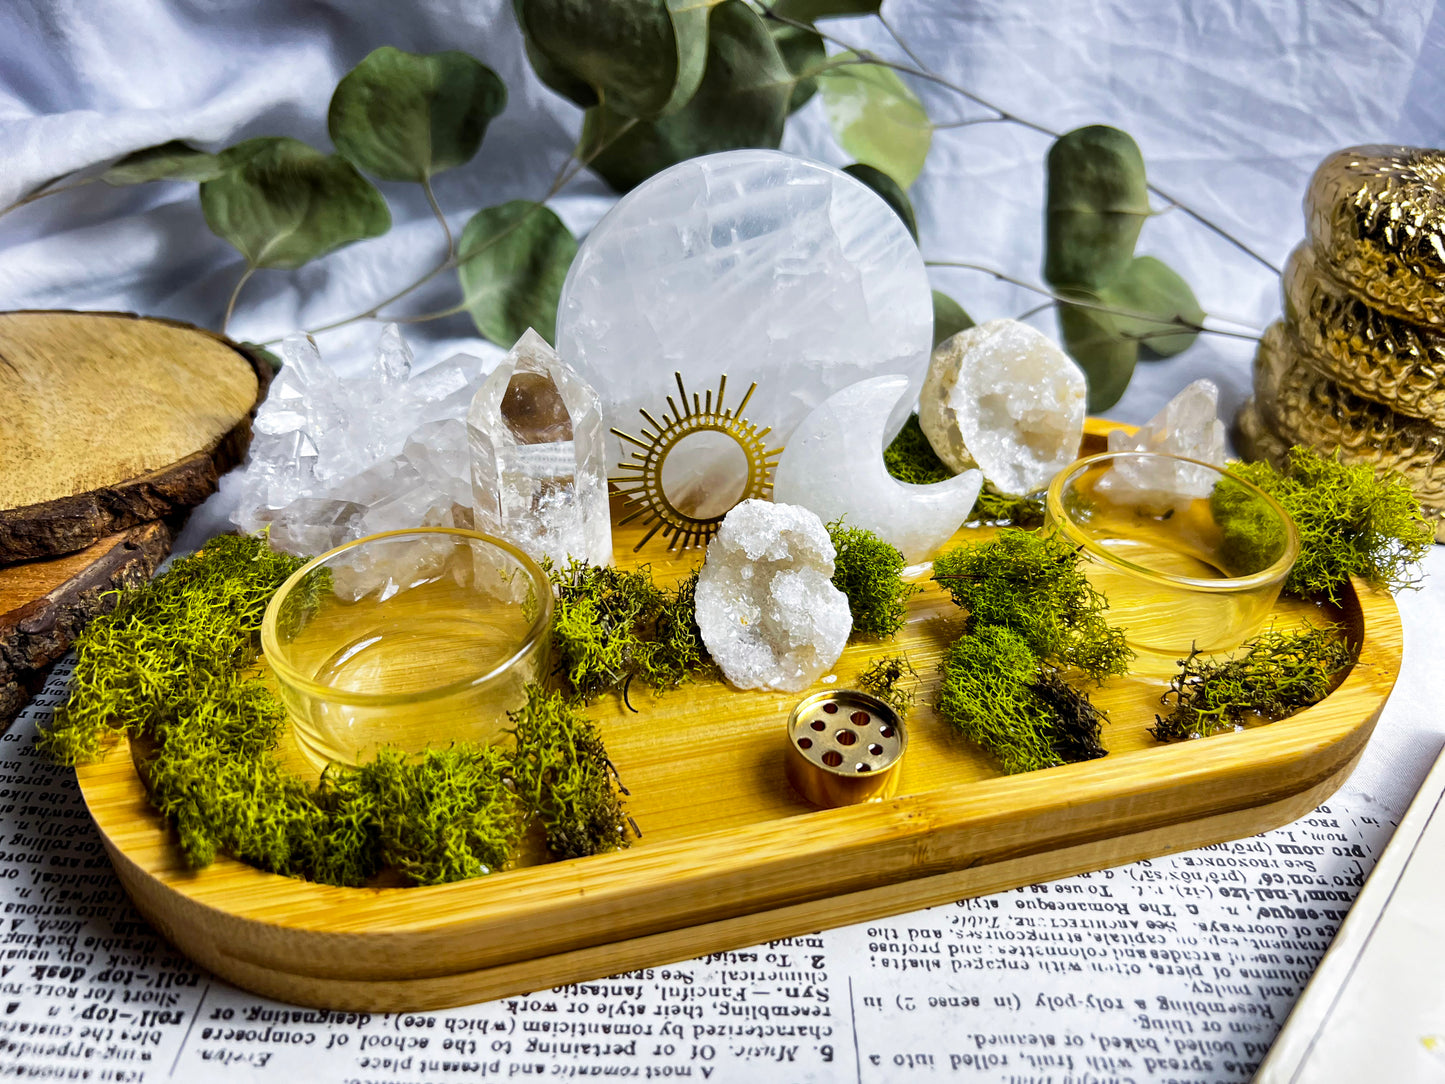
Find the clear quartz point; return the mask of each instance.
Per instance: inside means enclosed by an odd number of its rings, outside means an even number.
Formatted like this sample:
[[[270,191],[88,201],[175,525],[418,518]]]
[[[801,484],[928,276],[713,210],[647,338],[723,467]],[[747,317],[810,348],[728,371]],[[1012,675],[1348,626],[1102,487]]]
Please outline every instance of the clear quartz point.
[[[538,560],[545,557],[562,566],[572,557],[599,565],[612,563],[612,551],[606,477],[606,449],[598,394],[563,362],[539,334],[529,329],[485,382],[471,403],[467,424],[471,461],[473,513],[476,529],[509,540]]]

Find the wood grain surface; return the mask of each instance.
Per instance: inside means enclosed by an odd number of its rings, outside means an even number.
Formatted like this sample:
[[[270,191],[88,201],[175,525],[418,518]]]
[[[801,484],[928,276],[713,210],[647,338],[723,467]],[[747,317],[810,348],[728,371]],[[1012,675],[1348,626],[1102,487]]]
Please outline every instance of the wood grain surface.
[[[66,652],[75,637],[93,616],[114,609],[117,590],[146,582],[169,551],[173,534],[164,522],[152,522],[110,535],[75,554],[0,567],[0,730],[12,720],[42,680],[44,669]]]
[[[985,753],[961,739],[929,709],[938,656],[958,631],[957,610],[933,585],[911,602],[907,627],[893,643],[851,645],[832,672],[843,687],[876,656],[905,649],[924,680],[920,707],[909,717],[910,743],[897,796],[864,805],[816,811],[790,790],[784,776],[784,723],[801,694],[737,692],[718,684],[698,684],[660,696],[634,695],[635,714],[611,697],[589,709],[631,794],[627,807],[643,833],[628,851],[506,871],[478,880],[425,888],[334,888],[266,874],[224,857],[200,873],[185,869],[168,826],[151,809],[124,747],[76,772],[121,881],[142,913],[182,951],[229,981],[268,996],[310,1005],[379,1011],[462,1004],[701,955],[1258,833],[1302,816],[1340,786],[1358,759],[1398,674],[1402,647],[1399,617],[1391,597],[1355,583],[1337,612],[1358,652],[1357,662],[1329,699],[1284,721],[1194,742],[1161,747],[1147,735],[1161,686],[1121,679],[1108,684],[1097,699],[1110,713],[1104,759],[1006,778]],[[655,571],[678,576],[699,557],[651,552]],[[634,535],[623,527],[614,538],[620,564],[634,563]],[[1294,602],[1280,607],[1285,622],[1317,610]]]
[[[120,314],[30,311],[0,313],[0,528],[0,563],[75,552],[114,532],[197,504],[215,490],[218,475],[240,460],[249,440],[251,414],[264,395],[271,371],[263,360],[210,331],[171,321]]]

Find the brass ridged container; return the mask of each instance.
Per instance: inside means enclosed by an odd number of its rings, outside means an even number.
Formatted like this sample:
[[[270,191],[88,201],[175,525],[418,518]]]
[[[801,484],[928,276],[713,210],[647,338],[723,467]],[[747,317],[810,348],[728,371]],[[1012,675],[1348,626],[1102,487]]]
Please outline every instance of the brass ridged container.
[[[1241,411],[1236,426],[1245,455],[1280,463],[1291,445],[1301,444],[1407,478],[1427,513],[1437,521],[1436,541],[1445,541],[1445,151],[1389,146],[1364,146],[1343,150],[1326,158],[1313,177],[1305,199],[1307,241],[1293,252],[1281,279],[1285,320],[1270,327],[1260,343],[1254,366],[1254,397]]]
[[[1328,157],[1314,173],[1305,202],[1308,237],[1315,250],[1341,281],[1376,308],[1413,322],[1445,326],[1445,151],[1385,145],[1371,145],[1344,149]]]

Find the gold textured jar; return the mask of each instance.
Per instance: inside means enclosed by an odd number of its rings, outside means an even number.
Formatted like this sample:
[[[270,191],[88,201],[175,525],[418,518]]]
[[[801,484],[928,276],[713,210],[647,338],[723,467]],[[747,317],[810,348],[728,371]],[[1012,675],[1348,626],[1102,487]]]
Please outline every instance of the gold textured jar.
[[[1260,419],[1286,445],[1305,444],[1327,453],[1337,451],[1346,462],[1366,462],[1380,470],[1393,470],[1404,476],[1422,502],[1437,509],[1445,505],[1445,431],[1419,420],[1404,417],[1385,406],[1357,396],[1324,376],[1304,360],[1298,346],[1283,323],[1277,321],[1268,328],[1256,355],[1254,370],[1255,407]]]
[[[1440,425],[1445,424],[1445,331],[1405,321],[1369,306],[1330,274],[1307,244],[1295,249],[1283,272],[1282,288],[1286,321],[1308,360],[1321,372],[1362,397],[1392,406],[1394,412]]]
[[[1349,289],[1376,307],[1413,322],[1445,326],[1445,190],[1445,151],[1385,145],[1351,147],[1329,156],[1315,172],[1304,201],[1308,238],[1319,256]]]

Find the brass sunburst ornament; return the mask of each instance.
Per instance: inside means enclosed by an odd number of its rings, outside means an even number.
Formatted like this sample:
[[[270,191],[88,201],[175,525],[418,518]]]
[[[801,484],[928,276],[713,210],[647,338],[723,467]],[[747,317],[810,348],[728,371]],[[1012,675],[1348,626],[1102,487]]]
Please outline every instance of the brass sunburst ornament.
[[[650,527],[635,547],[634,553],[660,531],[670,550],[706,545],[729,510],[742,500],[767,497],[772,491],[772,473],[782,447],[767,449],[764,439],[771,428],[759,428],[741,416],[758,385],[752,384],[736,408],[724,408],[727,375],[722,375],[716,392],[688,396],[679,371],[675,375],[678,391],[678,402],[669,394],[661,422],[645,409],[639,411],[645,423],[638,437],[612,427],[611,432],[637,448],[618,467],[632,475],[613,482],[621,494],[638,507],[618,522],[625,524],[640,517]],[[715,514],[702,515],[684,510],[663,486],[663,463],[684,439],[698,433],[720,433],[734,441],[746,460],[746,478],[736,499]]]

